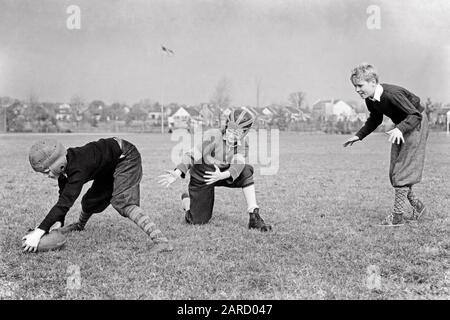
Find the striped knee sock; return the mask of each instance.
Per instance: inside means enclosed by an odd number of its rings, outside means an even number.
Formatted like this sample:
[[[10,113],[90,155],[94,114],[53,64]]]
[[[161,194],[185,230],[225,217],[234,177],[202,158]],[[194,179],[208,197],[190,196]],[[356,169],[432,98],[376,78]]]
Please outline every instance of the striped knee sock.
[[[405,214],[408,210],[407,200],[407,196],[409,189],[410,188],[404,187],[396,187],[395,190],[395,198],[394,205],[393,214],[399,216]]]
[[[81,210],[78,223],[80,227],[84,229],[85,225],[92,215],[92,213],[87,213],[82,210]]]
[[[132,205],[125,209],[126,216],[131,220],[149,236],[154,241],[163,241],[161,242],[167,241],[167,238],[163,236],[162,232],[157,228],[155,223],[151,221],[150,217],[144,213],[142,209],[136,205]]]

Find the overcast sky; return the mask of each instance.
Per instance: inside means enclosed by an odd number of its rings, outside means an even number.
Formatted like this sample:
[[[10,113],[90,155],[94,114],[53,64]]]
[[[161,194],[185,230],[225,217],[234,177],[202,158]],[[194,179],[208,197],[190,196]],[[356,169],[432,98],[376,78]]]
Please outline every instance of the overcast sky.
[[[176,1],[143,0],[139,1],[109,0],[42,0],[38,1],[0,0],[0,96],[23,98],[33,94],[41,101],[68,101],[76,94],[89,102],[93,99],[101,99],[108,103],[117,101],[131,104],[144,98],[190,104],[209,101],[220,79],[226,77],[230,82],[233,105],[256,105],[256,78],[261,82],[261,105],[286,101],[290,92],[305,91],[310,104],[321,98],[359,99],[349,81],[349,71],[355,65],[364,61],[374,64],[379,70],[381,81],[405,86],[423,98],[430,96],[433,100],[450,102],[450,0],[353,1],[305,0],[234,0],[188,0]],[[69,30],[66,25],[68,5],[77,4],[81,10],[81,30]],[[380,29],[369,29],[366,24],[371,14],[366,12],[369,5],[379,5],[381,21]],[[173,50],[175,55],[162,61],[161,43]]]

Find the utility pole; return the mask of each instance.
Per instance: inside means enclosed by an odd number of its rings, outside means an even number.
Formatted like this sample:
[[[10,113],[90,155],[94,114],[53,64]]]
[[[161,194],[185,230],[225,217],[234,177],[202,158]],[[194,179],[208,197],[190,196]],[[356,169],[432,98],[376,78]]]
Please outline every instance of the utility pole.
[[[174,55],[174,51],[162,45],[161,46],[163,53],[161,56],[162,73],[161,77],[162,77],[161,99],[161,133],[164,134],[164,98],[165,80],[166,76],[165,78],[164,60],[164,56],[165,56],[169,57]]]
[[[164,55],[161,56],[162,74],[162,80],[161,99],[161,134],[164,134],[164,95],[165,79],[164,60]]]

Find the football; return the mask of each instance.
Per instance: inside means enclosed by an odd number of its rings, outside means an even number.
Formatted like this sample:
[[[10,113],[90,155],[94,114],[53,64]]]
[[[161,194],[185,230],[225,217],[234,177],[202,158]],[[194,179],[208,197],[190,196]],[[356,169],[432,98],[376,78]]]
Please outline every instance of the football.
[[[37,248],[37,252],[42,252],[61,249],[64,245],[66,242],[66,237],[60,232],[56,230],[46,234],[41,238]]]

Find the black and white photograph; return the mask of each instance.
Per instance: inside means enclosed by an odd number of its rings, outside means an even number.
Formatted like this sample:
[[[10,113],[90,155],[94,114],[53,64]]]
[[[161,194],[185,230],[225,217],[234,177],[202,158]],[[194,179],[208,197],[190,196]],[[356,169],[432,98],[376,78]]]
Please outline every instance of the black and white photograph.
[[[269,319],[283,310],[275,301],[350,300],[450,300],[450,0],[0,0],[0,300],[125,300],[172,301],[165,314],[178,319],[250,316]]]

